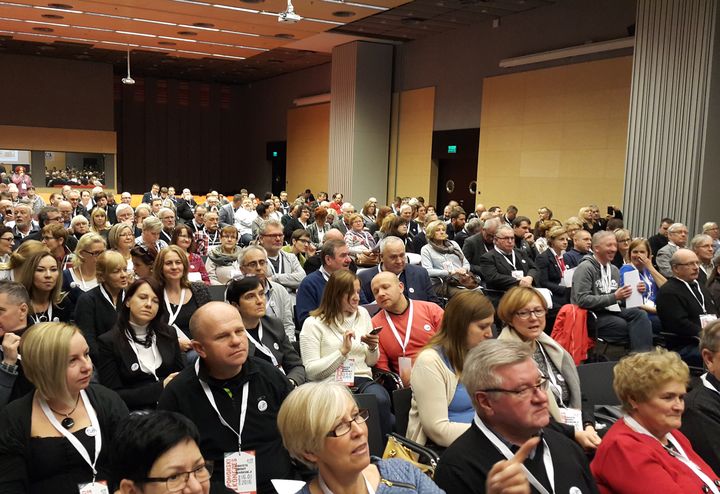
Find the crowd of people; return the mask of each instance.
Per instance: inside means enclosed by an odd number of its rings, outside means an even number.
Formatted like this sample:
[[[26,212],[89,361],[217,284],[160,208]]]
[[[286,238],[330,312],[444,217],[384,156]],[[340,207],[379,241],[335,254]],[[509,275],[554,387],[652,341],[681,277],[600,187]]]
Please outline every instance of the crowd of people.
[[[720,322],[715,321],[720,301],[720,230],[710,221],[692,238],[685,224],[664,217],[656,234],[645,240],[624,227],[620,210],[611,206],[604,218],[593,204],[562,222],[546,207],[539,208],[534,222],[515,208],[478,205],[469,213],[453,201],[439,209],[420,198],[397,198],[387,206],[369,197],[358,210],[340,194],[304,192],[291,202],[286,194],[257,196],[244,190],[228,199],[211,190],[201,202],[191,192],[153,184],[136,207],[128,191],[116,198],[98,187],[90,191],[63,185],[45,204],[30,185],[21,194],[0,186],[0,493],[276,492],[278,479],[300,481],[292,491],[308,493],[403,492],[409,488],[424,493],[583,492],[632,493],[642,484],[658,492],[719,492],[720,455],[712,441],[720,435]],[[576,366],[594,355],[587,349],[595,340],[617,345],[630,354],[616,365],[613,384],[625,414],[608,430],[599,429]],[[410,387],[412,396],[405,437],[442,454],[433,480],[404,460],[370,457],[367,420],[375,421],[384,438],[397,430],[391,390]],[[376,416],[356,404],[353,394],[370,395],[378,407]],[[686,400],[690,370],[708,368]]]

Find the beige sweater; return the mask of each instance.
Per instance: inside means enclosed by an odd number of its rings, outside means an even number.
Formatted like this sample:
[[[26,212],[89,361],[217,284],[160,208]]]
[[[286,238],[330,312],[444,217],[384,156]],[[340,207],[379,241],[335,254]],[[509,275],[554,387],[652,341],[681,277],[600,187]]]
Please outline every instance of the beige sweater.
[[[428,439],[440,446],[447,447],[468,429],[470,424],[466,423],[450,422],[448,416],[448,408],[454,396],[458,382],[458,378],[455,373],[448,368],[437,351],[432,348],[427,348],[419,354],[414,364],[411,375],[411,384],[413,391],[407,434],[408,438],[421,444],[425,444]]]

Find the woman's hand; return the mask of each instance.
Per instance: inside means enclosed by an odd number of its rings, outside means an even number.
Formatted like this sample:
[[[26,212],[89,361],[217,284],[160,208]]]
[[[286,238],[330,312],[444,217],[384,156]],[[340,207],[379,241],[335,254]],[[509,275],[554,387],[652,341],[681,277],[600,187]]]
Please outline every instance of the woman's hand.
[[[647,257],[643,255],[637,255],[638,259],[642,264],[644,267],[648,268],[652,267],[652,255],[651,255]]]
[[[186,352],[192,349],[192,345],[190,340],[187,338],[178,338],[178,341],[181,351]]]
[[[343,338],[343,342],[340,350],[343,356],[347,356],[351,349],[352,345],[352,341],[354,337],[354,332],[350,330],[345,332]]]
[[[377,347],[379,343],[379,335],[375,335],[367,334],[361,337],[361,341],[369,347],[370,351],[374,351]]]
[[[165,388],[178,374],[178,372],[176,372],[169,374],[163,381],[163,388]]]
[[[592,425],[587,425],[584,430],[575,433],[575,440],[583,449],[588,450],[595,450],[600,444],[602,440],[601,439],[595,430]]]

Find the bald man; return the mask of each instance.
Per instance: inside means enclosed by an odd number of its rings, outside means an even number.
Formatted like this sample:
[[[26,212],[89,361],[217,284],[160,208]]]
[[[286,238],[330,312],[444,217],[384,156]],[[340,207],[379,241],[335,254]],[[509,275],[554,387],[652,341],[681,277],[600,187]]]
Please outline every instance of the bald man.
[[[225,473],[233,461],[246,459],[249,453],[255,456],[257,490],[239,486],[245,491],[256,490],[258,494],[275,492],[270,482],[273,478],[294,479],[296,475],[288,454],[284,448],[276,424],[277,413],[282,402],[293,387],[281,372],[270,363],[256,357],[248,357],[248,340],[240,314],[233,306],[222,302],[210,302],[199,308],[189,321],[193,348],[201,358],[194,365],[186,367],[163,391],[157,409],[179,412],[192,420],[198,428],[202,439],[200,446],[204,459],[214,462],[215,475],[212,480],[212,493],[232,493],[225,486]],[[247,414],[240,414],[245,407]]]
[[[389,271],[384,271],[375,275],[371,282],[371,289],[377,304],[381,309],[372,319],[373,328],[382,327],[379,344],[380,354],[376,365],[379,369],[392,371],[399,374],[407,387],[409,385],[410,371],[416,356],[440,327],[444,311],[437,304],[420,300],[412,300],[405,296],[403,284],[395,274]]]

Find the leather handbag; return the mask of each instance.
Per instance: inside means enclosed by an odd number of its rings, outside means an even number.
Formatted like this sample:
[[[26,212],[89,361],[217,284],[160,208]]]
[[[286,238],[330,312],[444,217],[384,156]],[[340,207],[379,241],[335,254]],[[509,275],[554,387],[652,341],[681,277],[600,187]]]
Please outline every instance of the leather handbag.
[[[432,450],[395,433],[387,435],[387,444],[383,454],[383,459],[398,458],[409,462],[431,478],[433,477],[439,461],[439,456]]]
[[[468,289],[476,289],[479,285],[477,278],[473,274],[469,273],[462,274],[458,273],[455,273],[449,276],[447,281],[450,286],[461,287]]]

